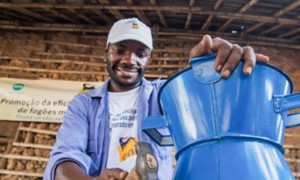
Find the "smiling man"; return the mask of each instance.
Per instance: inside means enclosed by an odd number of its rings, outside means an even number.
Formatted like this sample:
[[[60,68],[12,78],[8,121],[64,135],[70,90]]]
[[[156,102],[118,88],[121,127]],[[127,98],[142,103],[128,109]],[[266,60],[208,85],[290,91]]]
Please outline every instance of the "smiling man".
[[[148,61],[152,48],[152,37],[150,29],[144,24],[138,21],[139,20],[134,18],[129,20],[121,20],[115,23],[110,32],[108,36],[106,53],[105,54],[107,66],[107,69],[111,79],[110,91],[123,91],[131,89],[140,85],[142,79],[145,72]]]
[[[64,117],[64,121],[58,131],[56,144],[54,146],[44,174],[44,179],[78,179],[83,180],[94,179],[123,179],[127,178],[128,172],[134,168],[136,159],[136,153],[134,148],[136,141],[144,141],[150,144],[152,150],[157,159],[158,165],[158,175],[159,179],[172,179],[172,152],[171,147],[160,147],[153,141],[142,131],[141,126],[144,117],[149,116],[153,116],[161,114],[157,100],[158,93],[165,80],[159,80],[149,81],[144,78],[144,74],[153,48],[152,41],[152,37],[150,28],[136,18],[130,18],[117,21],[112,27],[108,36],[105,54],[107,69],[110,77],[102,86],[88,92],[79,94],[70,102]],[[218,53],[215,63],[216,70],[221,72],[224,77],[228,77],[237,65],[242,57],[246,60],[242,71],[249,76],[255,64],[257,58],[263,61],[268,61],[267,57],[255,53],[251,47],[241,47],[220,38],[211,39],[207,34],[190,52],[191,57],[214,52]]]
[[[122,91],[131,89],[135,87],[139,86],[145,72],[151,50],[147,47],[141,43],[133,40],[127,40],[117,43],[110,43],[106,53],[106,57],[107,69],[111,79],[110,91]]]

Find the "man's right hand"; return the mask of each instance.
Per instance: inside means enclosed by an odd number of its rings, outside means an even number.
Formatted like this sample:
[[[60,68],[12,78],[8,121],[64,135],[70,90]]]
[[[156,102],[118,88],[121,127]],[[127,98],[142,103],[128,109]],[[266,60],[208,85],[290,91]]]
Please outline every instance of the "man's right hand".
[[[55,180],[125,180],[125,179],[128,174],[128,172],[124,171],[123,170],[118,168],[108,169],[104,169],[100,175],[96,177],[92,177],[87,175],[86,174],[76,163],[72,162],[64,162],[60,164],[59,164],[57,168],[56,169],[55,176]]]
[[[137,173],[136,170],[135,166],[128,174],[125,179],[126,180],[140,180],[140,178]]]
[[[126,176],[127,178],[128,172],[121,170],[123,169],[117,168],[113,168],[111,169],[104,169],[98,177],[94,177],[93,180],[125,180]]]

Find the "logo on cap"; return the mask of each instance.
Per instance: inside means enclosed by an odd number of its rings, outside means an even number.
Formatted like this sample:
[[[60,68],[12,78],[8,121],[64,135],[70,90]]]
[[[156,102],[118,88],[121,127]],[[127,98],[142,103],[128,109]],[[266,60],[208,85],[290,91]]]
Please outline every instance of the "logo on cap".
[[[139,28],[138,24],[133,22],[132,24],[132,28],[135,29],[139,29]]]

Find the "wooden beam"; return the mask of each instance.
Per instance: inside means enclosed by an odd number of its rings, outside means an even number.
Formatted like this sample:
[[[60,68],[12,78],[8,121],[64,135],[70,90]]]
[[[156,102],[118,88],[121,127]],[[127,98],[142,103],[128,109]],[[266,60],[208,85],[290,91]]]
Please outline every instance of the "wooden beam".
[[[230,19],[230,18],[247,20],[251,21],[266,22],[266,23],[270,22],[274,23],[275,22],[283,24],[295,25],[300,23],[300,20],[294,19],[283,18],[279,18],[271,16],[260,16],[248,14],[238,13],[231,13],[218,11],[218,12],[204,10],[202,7],[195,7],[173,6],[125,6],[103,5],[87,5],[67,4],[69,5],[63,4],[55,4],[33,3],[28,4],[26,3],[0,3],[0,8],[26,7],[29,8],[40,8],[44,7],[48,8],[67,9],[87,9],[116,10],[128,10],[129,7],[131,10],[154,11],[158,10],[160,11],[184,13],[192,12],[193,14],[202,15],[212,15],[217,16],[221,18]]]
[[[0,137],[0,143],[1,145],[6,144],[7,146],[8,143],[13,141],[13,139],[6,137]],[[0,168],[1,170],[1,166],[0,164]],[[1,163],[1,159],[0,161]]]
[[[215,11],[219,9],[222,4],[224,0],[217,0],[217,1],[214,6],[213,10]]]
[[[55,21],[47,17],[43,16],[39,14],[26,9],[27,8],[14,8],[14,10],[26,15],[30,16],[43,21],[50,22],[55,22]]]
[[[18,15],[15,13],[8,11],[7,11],[3,9],[1,9],[0,13],[10,17],[15,18],[22,20],[29,21],[34,21],[34,19],[30,17],[26,16],[26,17]]]
[[[97,0],[102,4],[110,4],[110,1],[108,0]]]
[[[81,71],[75,70],[66,70],[48,69],[30,68],[23,67],[7,66],[0,66],[0,70],[13,70],[27,72],[44,73],[51,73],[64,74],[81,75],[99,75],[108,76],[108,74],[107,72],[89,71],[85,71],[79,70]],[[168,78],[169,76],[164,73],[160,74],[151,73],[151,74],[146,73],[145,76],[146,77],[152,78],[155,77]],[[171,59],[174,61],[174,58]]]
[[[220,32],[225,31],[223,30],[227,29],[227,27],[231,24],[234,19],[232,18],[228,20],[224,23],[223,24],[218,30]]]
[[[119,10],[111,9],[109,8],[108,10],[116,17],[119,19],[124,19],[125,18],[124,14],[123,16]],[[100,3],[104,5],[109,5],[110,4],[110,0],[99,0]]]
[[[133,4],[133,0],[126,0],[128,4],[132,4],[131,5]]]
[[[143,21],[146,25],[151,26],[151,23],[145,15],[143,11],[138,10],[134,10],[137,15],[139,18],[139,19]]]
[[[41,58],[35,58],[23,57],[5,56],[0,56],[0,59],[17,59],[24,60],[32,62],[47,63],[52,63],[69,64],[86,65],[92,66],[95,67],[106,67],[106,64],[100,63],[100,62],[82,61],[66,59],[59,59]],[[101,59],[105,58],[103,57],[105,56],[100,56]],[[33,69],[27,69],[30,71],[35,68],[31,68]],[[7,66],[9,70],[10,67],[11,66]],[[20,70],[18,69],[12,69],[15,70]],[[21,66],[20,68],[22,68]]]
[[[285,33],[282,34],[277,37],[281,38],[288,37],[289,36],[296,33],[300,32],[300,28],[295,28],[297,29],[294,29]]]
[[[84,14],[73,9],[68,9],[68,11],[69,11],[83,19],[87,22],[94,25],[97,25],[97,22],[96,22],[85,15]]]
[[[37,177],[43,177],[43,173],[36,173],[24,171],[20,171],[6,170],[0,169],[0,174],[4,174],[18,176],[26,176],[26,177],[30,176]]]
[[[42,58],[38,58],[22,57],[4,56],[0,56],[0,59],[19,59],[25,61],[42,63],[43,64],[57,63],[62,64],[69,64],[84,65],[101,68],[105,68],[107,66],[106,65],[103,61],[101,62],[83,61],[67,59],[63,59],[57,58],[58,59]],[[160,57],[162,58],[151,57],[151,60],[154,61],[180,61],[180,58],[172,57]],[[24,67],[19,67],[9,66],[10,65],[6,66],[7,70],[19,70],[24,69],[25,71]],[[33,71],[36,69],[34,68],[28,68],[27,71]],[[100,56],[102,60],[104,57],[104,56]],[[53,72],[57,73],[57,69]],[[165,52],[172,52],[170,51],[162,51]],[[169,68],[172,66],[165,66]],[[35,72],[39,72],[41,70],[38,70]],[[176,52],[176,50],[173,50],[173,52]],[[4,65],[3,64],[3,68],[4,70]],[[154,65],[153,65],[151,66],[156,66]],[[48,70],[53,70],[51,69],[50,69]]]
[[[298,36],[291,37],[290,39],[295,40],[299,40],[300,39],[300,35],[296,35]]]
[[[0,72],[0,77],[6,77],[10,78],[25,79],[23,78],[28,79],[38,79],[39,77],[39,75],[37,74],[31,74],[27,72],[16,72],[8,71],[4,69],[3,68]]]
[[[244,20],[257,22],[276,23],[286,24],[293,25],[300,24],[300,20],[298,19],[278,18],[276,18],[272,16],[259,16],[250,14],[236,13],[232,13],[217,11],[219,12],[211,11],[207,11],[200,7],[193,7],[173,6],[133,6],[129,7],[123,6],[102,6],[97,8],[102,9],[107,9],[128,10],[147,10],[152,11],[157,10],[169,12],[176,12],[185,13],[192,12],[193,14],[202,15],[212,15],[216,16],[220,18],[229,19],[233,18],[236,19],[240,19]],[[0,6],[1,8],[1,3]],[[95,8],[97,7],[92,7]]]
[[[33,3],[28,4],[26,3],[0,3],[0,8],[11,8],[15,7],[40,8],[44,7],[48,8],[65,9],[87,9],[92,10],[90,9],[111,10],[129,10],[156,11],[156,10],[169,12],[173,12],[186,13],[191,12],[198,15],[213,15],[221,18],[230,19],[232,18],[237,19],[241,19],[249,21],[260,22],[271,23],[288,24],[293,25],[300,24],[300,20],[297,19],[279,18],[271,16],[260,16],[248,14],[238,13],[218,12],[203,10],[203,7],[195,7],[173,6],[127,6],[105,5],[84,5],[68,4],[70,5],[62,4],[55,4]]]
[[[8,16],[1,14],[0,13],[0,18],[3,19],[11,19],[9,18],[8,17]]]
[[[73,43],[67,42],[55,41],[46,40],[42,41],[38,41],[41,43],[44,43],[56,45],[60,45],[71,46],[76,47],[91,48],[95,48],[100,50],[101,49],[99,45],[86,44],[78,43]],[[101,39],[99,40],[104,39],[98,36],[97,39]],[[93,38],[95,38],[94,35]]]
[[[68,21],[72,22],[76,24],[78,24],[78,21],[74,20],[74,19],[67,16],[55,10],[54,10],[47,8],[43,8],[44,10],[49,12],[55,15]]]
[[[283,26],[282,24],[277,24],[279,25],[276,25],[266,30],[259,34],[261,35],[265,35]]]
[[[258,0],[252,0],[246,4],[240,9],[239,10],[238,12],[240,13],[244,13],[246,11],[258,2]],[[224,31],[231,23],[234,19],[235,18],[231,18],[227,20],[218,30],[219,31]]]
[[[185,25],[185,29],[189,29],[190,27],[191,22],[193,14],[190,12],[188,12],[188,13]],[[190,0],[189,5],[189,7],[193,7],[195,2],[194,0]]]
[[[300,138],[300,134],[284,133],[286,134],[283,136],[288,137]]]
[[[157,11],[157,13],[159,17],[160,21],[165,28],[168,28],[168,25],[166,20],[162,12],[161,11]]]
[[[296,177],[300,177],[300,173],[294,172],[293,171],[293,175]]]
[[[189,29],[192,17],[192,13],[190,11],[187,16],[186,23],[185,24],[185,28],[186,30]]]
[[[261,22],[257,23],[250,27],[245,30],[244,32],[248,33],[255,30],[256,29],[265,24],[264,22]]]
[[[166,29],[168,26],[168,25],[166,20],[162,12],[157,10],[158,11],[156,11],[159,17],[161,23]],[[157,4],[156,0],[150,0],[150,3],[155,6],[157,6]]]
[[[281,16],[287,12],[299,6],[300,4],[300,0],[298,0],[294,2],[282,9],[278,11],[274,14],[274,17],[277,18]],[[252,26],[246,29],[245,32],[248,33],[267,23],[268,22],[260,22],[256,24],[255,24]]]
[[[39,157],[33,156],[29,156],[14,154],[6,154],[0,153],[0,157],[2,158],[13,159],[28,160],[35,161],[42,161],[46,162],[50,159],[49,158]]]
[[[205,31],[208,30],[208,29],[211,24],[214,17],[213,15],[209,15],[209,16],[206,20],[204,24],[201,28],[201,30]]]
[[[209,15],[209,16],[204,24],[201,28],[201,30],[205,31],[208,30],[208,29],[211,24],[214,17],[214,15]],[[220,7],[223,2],[223,0],[217,0],[217,1],[214,6],[213,9],[214,11],[218,11]]]
[[[296,144],[290,145],[292,144],[284,144],[284,148],[287,149],[300,149],[300,145]]]
[[[118,19],[123,19],[126,17],[118,10],[108,10]]]
[[[79,57],[86,58],[90,58],[102,60],[103,56],[102,57],[99,55],[89,55],[85,54],[71,53],[56,53],[40,52],[36,52],[32,53],[35,55],[50,56],[57,56],[61,57],[68,56]],[[1,60],[1,56],[0,58]]]
[[[287,40],[289,39],[271,38],[254,36],[250,35],[246,35],[243,40],[239,38],[241,37],[236,36],[232,36],[232,34],[231,33],[227,33],[213,32],[214,33],[209,33],[213,36],[217,36],[225,38],[230,41],[233,41],[242,45],[246,43],[248,44],[255,45],[265,46],[274,47],[287,48],[296,49],[300,49],[300,46],[297,41]],[[187,41],[193,41],[197,42],[201,39],[198,38],[210,32],[196,31],[184,31],[168,29],[160,29],[160,31],[156,33],[160,36],[171,36],[178,41],[181,37]],[[159,40],[158,38],[156,41]]]
[[[274,14],[275,17],[279,17],[293,9],[298,8],[296,7],[300,6],[300,0],[298,0],[290,4],[284,8],[278,11]]]
[[[101,33],[108,33],[108,28],[106,27],[99,28],[99,26],[89,26],[89,28],[84,28],[87,26],[80,25],[60,24],[54,24],[42,23],[31,23],[31,25],[20,25],[20,23],[19,22],[5,21],[0,21],[0,28],[7,29],[12,29],[40,31],[49,31],[47,32],[55,31],[60,32],[58,31],[65,32],[73,32],[82,33],[86,32]]]
[[[24,147],[37,148],[44,149],[48,149],[50,150],[54,147],[49,145],[35,144],[31,143],[27,143],[13,142],[12,144],[13,146]]]
[[[53,135],[54,137],[57,133],[57,131],[56,131],[41,129],[26,127],[19,127],[19,130],[22,131],[37,133],[42,134]]]
[[[109,17],[100,10],[97,10],[93,9],[92,11],[96,14],[101,18],[106,21],[109,25],[112,25],[114,23],[111,19],[110,17]]]

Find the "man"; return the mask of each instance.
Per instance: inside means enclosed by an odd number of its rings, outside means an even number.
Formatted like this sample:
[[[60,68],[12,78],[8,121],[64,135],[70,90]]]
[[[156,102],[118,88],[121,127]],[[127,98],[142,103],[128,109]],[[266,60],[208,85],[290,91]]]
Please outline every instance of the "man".
[[[143,77],[153,48],[151,30],[144,24],[135,18],[118,20],[111,29],[108,36],[105,54],[107,69],[110,79],[104,82],[102,86],[94,90],[77,95],[70,103],[67,110],[62,124],[57,135],[57,141],[53,149],[44,174],[44,179],[125,179],[129,172],[135,165],[136,155],[133,148],[136,141],[143,141],[148,142],[151,146],[153,153],[157,158],[159,167],[158,174],[159,179],[171,179],[172,175],[172,153],[170,147],[161,147],[154,143],[141,129],[141,123],[145,116],[159,115],[161,113],[158,106],[157,97],[160,88],[165,81],[163,80],[157,80],[150,82]],[[241,47],[219,38],[212,39],[207,35],[203,37],[202,41],[191,50],[190,55],[192,57],[214,52],[218,53],[215,63],[216,70],[221,72],[223,77],[228,77],[237,65],[242,57],[246,60],[243,69],[244,74],[250,75],[257,59],[267,62],[268,57],[254,53],[251,47]]]

